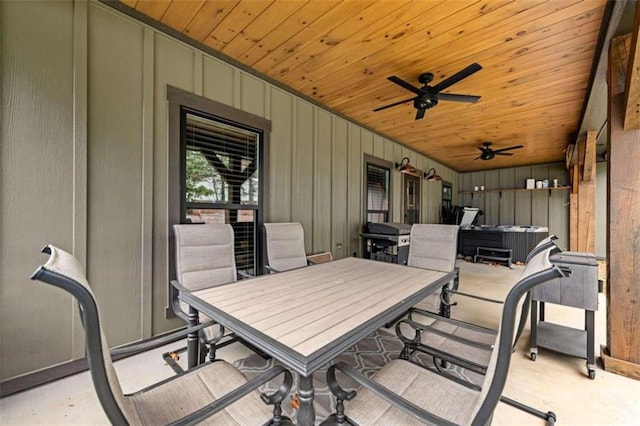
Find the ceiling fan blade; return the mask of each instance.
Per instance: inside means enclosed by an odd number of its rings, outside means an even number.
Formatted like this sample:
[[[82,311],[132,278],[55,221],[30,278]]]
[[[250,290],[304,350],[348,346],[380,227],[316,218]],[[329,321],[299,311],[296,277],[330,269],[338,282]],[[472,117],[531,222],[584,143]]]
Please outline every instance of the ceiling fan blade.
[[[415,100],[417,98],[413,97],[415,98],[412,98],[400,101],[381,107],[377,108],[373,110],[375,112],[389,108],[395,106],[406,103],[407,102]]]
[[[525,147],[522,145],[516,145],[518,146],[514,146],[505,148],[498,149],[493,151],[494,153],[498,153],[509,150],[518,149]]]
[[[479,156],[475,158],[473,159],[475,160],[483,158],[481,157],[483,156]]]
[[[445,93],[438,93],[438,99],[445,101],[468,102],[473,103],[477,101],[481,98],[480,96]]]
[[[486,148],[484,147],[477,147],[477,149],[478,149],[482,152],[484,152]]]
[[[396,76],[389,76],[388,80],[393,82],[408,90],[420,95],[424,93],[418,88],[403,80]]]
[[[511,156],[513,155],[513,153],[501,152],[494,151],[494,155],[498,155]]]
[[[415,120],[422,119],[425,115],[425,109],[417,109]]]
[[[432,87],[437,93],[465,78],[482,69],[482,66],[476,63],[472,63],[472,64]]]

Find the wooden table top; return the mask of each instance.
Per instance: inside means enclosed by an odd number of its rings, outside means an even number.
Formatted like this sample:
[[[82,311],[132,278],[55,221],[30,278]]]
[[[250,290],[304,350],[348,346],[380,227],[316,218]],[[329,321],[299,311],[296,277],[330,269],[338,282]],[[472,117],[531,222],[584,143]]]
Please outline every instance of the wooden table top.
[[[183,300],[233,331],[238,335],[298,372],[305,375],[313,372],[358,341],[393,319],[452,279],[452,274],[357,258],[345,258],[334,261],[280,273],[261,276],[180,296]]]

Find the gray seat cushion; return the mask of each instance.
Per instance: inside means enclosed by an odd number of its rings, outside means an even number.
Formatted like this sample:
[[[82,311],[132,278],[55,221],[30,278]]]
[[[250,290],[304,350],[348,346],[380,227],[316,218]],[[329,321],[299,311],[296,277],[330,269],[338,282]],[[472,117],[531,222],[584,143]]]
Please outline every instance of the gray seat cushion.
[[[190,373],[179,377],[166,385],[162,385],[139,394],[128,396],[136,413],[126,413],[134,425],[133,415],[139,424],[159,425],[169,423],[191,413],[223,396],[247,382],[245,376],[232,366],[224,361],[216,361]],[[254,391],[235,403],[209,418],[201,424],[220,425],[262,425],[272,417],[272,408],[266,405],[261,399],[258,391]]]
[[[409,401],[442,418],[460,424],[468,424],[472,418],[473,412],[479,397],[479,393],[409,362],[398,359],[390,362],[373,376],[373,380]],[[383,425],[387,426],[396,425],[420,425],[424,423],[396,408],[369,390],[361,387],[353,401],[345,401],[345,414],[360,425]],[[446,404],[452,400],[456,400],[456,404]]]

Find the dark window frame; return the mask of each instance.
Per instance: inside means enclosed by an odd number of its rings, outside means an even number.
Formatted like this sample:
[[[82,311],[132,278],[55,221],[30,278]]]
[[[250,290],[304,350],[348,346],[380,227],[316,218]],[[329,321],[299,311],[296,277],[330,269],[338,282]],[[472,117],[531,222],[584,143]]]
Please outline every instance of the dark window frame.
[[[393,222],[393,163],[389,161],[366,154],[363,157],[363,181],[364,185],[363,192],[363,223],[369,223],[368,217],[369,213],[387,213],[387,222]],[[369,165],[371,165],[388,170],[389,181],[388,196],[387,202],[388,206],[388,210],[369,210],[368,175],[368,171]]]
[[[243,209],[252,209],[256,212],[254,220],[255,226],[254,245],[256,252],[256,271],[263,271],[263,232],[261,232],[264,220],[268,187],[265,183],[265,178],[269,173],[268,167],[269,161],[268,157],[271,128],[271,122],[264,118],[234,108],[225,104],[167,85],[166,90],[168,105],[168,144],[167,148],[168,164],[168,200],[167,224],[168,230],[168,264],[169,280],[175,279],[175,239],[172,228],[174,224],[185,223],[186,219],[185,213],[187,208],[182,171],[186,169],[186,114],[190,113],[217,120],[259,133],[261,137],[258,153],[260,180],[258,191],[258,206],[240,205]],[[173,313],[170,307],[170,295],[171,287],[168,282],[166,317],[172,317]],[[208,208],[215,208],[216,204],[206,203]]]

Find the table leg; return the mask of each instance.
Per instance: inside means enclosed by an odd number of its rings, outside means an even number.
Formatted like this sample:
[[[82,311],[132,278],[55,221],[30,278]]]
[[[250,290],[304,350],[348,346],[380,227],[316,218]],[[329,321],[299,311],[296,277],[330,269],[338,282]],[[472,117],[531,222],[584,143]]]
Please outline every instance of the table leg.
[[[199,342],[198,331],[194,332],[187,333],[187,368],[190,369],[198,365],[199,357]],[[188,319],[188,323],[189,327],[196,327],[199,323],[199,314],[197,310],[191,306],[189,306]]]
[[[297,414],[297,424],[301,426],[312,426],[315,422],[315,412],[313,404],[314,397],[313,378],[313,374],[306,376],[299,374],[299,384],[298,393],[300,404]]]

